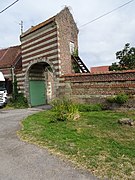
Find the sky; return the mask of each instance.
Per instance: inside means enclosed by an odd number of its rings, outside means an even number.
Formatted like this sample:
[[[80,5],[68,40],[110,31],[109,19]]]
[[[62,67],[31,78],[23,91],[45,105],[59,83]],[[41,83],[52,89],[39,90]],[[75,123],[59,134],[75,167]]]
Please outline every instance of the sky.
[[[135,47],[135,0],[123,7],[91,23],[87,24],[87,23],[104,14],[128,2],[130,0],[66,0],[58,0],[60,1],[52,0],[47,1],[43,0],[19,0],[18,2],[8,9],[2,13],[0,13],[0,48],[4,48],[20,44],[20,40],[19,37],[21,32],[20,27],[20,22],[23,21],[23,28],[24,32],[32,26],[36,25],[44,21],[53,16],[63,9],[66,6],[68,6],[79,29],[79,33],[78,37],[79,41],[79,55],[84,62],[88,68],[95,66],[101,66],[110,65],[114,62],[118,61],[115,56],[116,52],[123,49],[126,43],[130,43],[131,47]],[[16,0],[0,0],[0,11],[14,2]]]

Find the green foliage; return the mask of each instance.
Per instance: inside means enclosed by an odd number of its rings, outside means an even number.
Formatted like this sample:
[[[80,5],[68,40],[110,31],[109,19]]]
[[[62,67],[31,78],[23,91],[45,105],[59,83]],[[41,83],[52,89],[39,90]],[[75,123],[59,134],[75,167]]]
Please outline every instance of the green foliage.
[[[81,112],[86,112],[97,111],[101,111],[103,108],[101,104],[79,104],[78,106],[78,110]]]
[[[78,57],[78,48],[76,48],[73,53],[74,58],[75,57]]]
[[[79,114],[78,110],[77,105],[70,100],[71,99],[64,98],[62,99],[57,99],[52,102],[53,108],[54,113],[55,111],[55,120],[58,121],[63,121],[74,120],[78,118],[79,118]]]
[[[111,103],[116,103],[121,105],[127,102],[129,98],[130,97],[126,94],[124,93],[120,93],[122,94],[119,94],[115,96],[107,98],[107,101]]]
[[[111,97],[107,97],[107,102],[111,103],[115,103],[115,96],[109,96]]]
[[[114,64],[113,62],[111,66],[109,66],[109,71],[115,71],[113,70],[117,71],[121,70],[121,69],[118,63],[115,62]]]
[[[73,69],[75,73],[80,73],[80,69],[78,65],[75,61],[72,61],[72,69]],[[78,57],[78,48],[76,48],[73,53],[72,55],[75,57]]]
[[[127,94],[123,93],[120,94],[115,97],[115,99],[116,103],[121,104],[123,104],[128,101],[129,97]]]
[[[117,64],[116,62],[111,64],[113,65],[109,67],[109,69],[110,71],[117,70],[115,71],[120,70],[124,70],[135,69],[135,47],[130,47],[130,44],[128,43],[126,44],[125,45],[125,46],[123,50],[117,52],[116,55],[116,59],[120,60],[119,61]]]
[[[18,108],[27,108],[28,106],[28,104],[27,100],[22,93],[18,93],[18,94],[15,99],[13,98],[11,98],[9,103],[8,104],[9,107]]]
[[[16,76],[14,76],[13,91],[12,97],[9,102],[7,106],[9,107],[18,108],[27,108],[28,107],[28,103],[26,98],[24,97],[23,93],[18,93],[17,84],[17,80]]]
[[[73,61],[72,64],[72,69],[73,69],[75,73],[80,73],[80,69],[77,63]]]

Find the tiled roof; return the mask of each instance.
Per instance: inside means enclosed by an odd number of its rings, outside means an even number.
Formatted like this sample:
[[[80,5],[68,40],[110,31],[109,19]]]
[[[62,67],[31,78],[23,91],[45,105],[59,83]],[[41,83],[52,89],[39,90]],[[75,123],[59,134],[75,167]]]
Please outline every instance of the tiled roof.
[[[99,73],[108,72],[109,70],[109,66],[98,66],[96,67],[91,67],[90,71],[92,72],[90,73]]]
[[[6,67],[10,67],[15,65],[15,64],[21,56],[21,47],[19,46],[13,46],[15,47],[10,47],[5,49],[1,49],[0,52],[0,68]]]
[[[7,50],[8,49],[1,49],[0,52],[0,58],[4,55]]]
[[[55,17],[57,16],[54,16],[45,21],[35,26],[33,26],[21,35],[21,37],[23,37],[37,30],[38,29],[39,29],[48,24],[51,22],[55,21]]]

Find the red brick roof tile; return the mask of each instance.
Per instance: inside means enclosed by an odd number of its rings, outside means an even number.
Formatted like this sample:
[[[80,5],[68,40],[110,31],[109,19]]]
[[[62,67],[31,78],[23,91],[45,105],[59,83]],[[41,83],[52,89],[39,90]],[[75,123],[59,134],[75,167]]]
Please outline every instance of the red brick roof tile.
[[[21,57],[21,47],[19,46],[13,46],[15,47],[10,47],[5,49],[1,49],[0,52],[0,68],[7,67],[9,67],[14,66],[14,65],[18,59],[19,58]]]
[[[99,73],[108,72],[109,70],[109,66],[98,66],[96,67],[91,67],[90,71],[92,72],[90,73]]]
[[[50,23],[56,20],[55,19],[56,16],[54,16],[45,21],[35,26],[33,26],[21,35],[21,38],[37,30]]]
[[[0,52],[0,59],[2,57],[7,50],[8,49],[1,49]]]

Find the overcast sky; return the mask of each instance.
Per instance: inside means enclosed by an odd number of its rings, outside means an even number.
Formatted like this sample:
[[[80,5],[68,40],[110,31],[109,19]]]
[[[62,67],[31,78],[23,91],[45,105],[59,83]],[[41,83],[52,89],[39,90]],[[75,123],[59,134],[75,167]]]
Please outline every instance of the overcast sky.
[[[111,63],[116,61],[115,57],[115,53],[120,50],[124,47],[125,43],[129,43],[133,46],[135,46],[135,0],[126,6],[96,21],[85,26],[82,25],[120,6],[129,1],[130,0],[58,0],[60,1],[52,0],[47,1],[43,0],[20,0],[14,5],[8,9],[4,12],[0,14],[0,48],[3,48],[20,44],[19,38],[20,32],[20,26],[19,24],[22,19],[24,26],[24,31],[25,31],[32,26],[44,21],[57,13],[64,8],[65,5],[70,7],[71,12],[79,29],[79,54],[82,59],[88,67],[106,65],[111,65]],[[0,0],[0,11],[15,1],[16,0]]]

